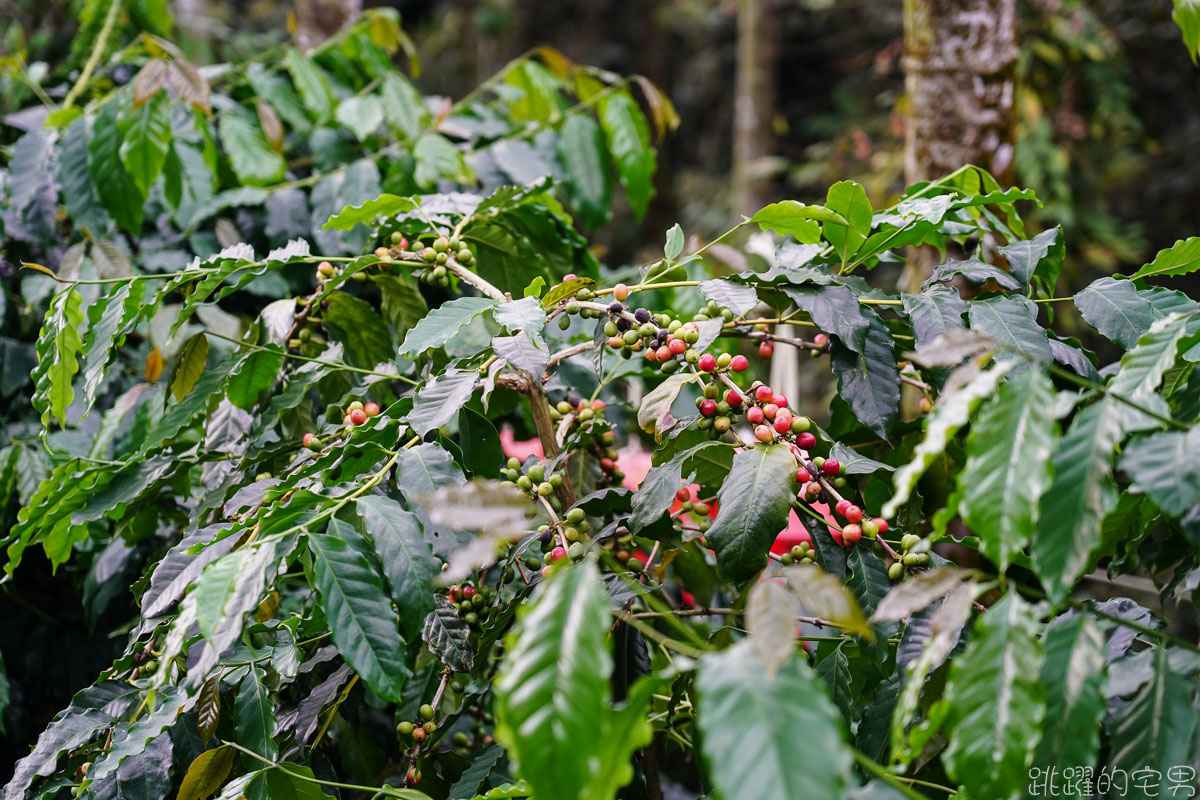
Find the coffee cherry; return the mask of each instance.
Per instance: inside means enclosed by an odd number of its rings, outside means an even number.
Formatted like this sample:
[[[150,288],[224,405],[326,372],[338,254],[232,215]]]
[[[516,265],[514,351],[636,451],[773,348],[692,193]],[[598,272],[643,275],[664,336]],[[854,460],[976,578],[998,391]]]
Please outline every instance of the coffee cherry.
[[[886,533],[888,529],[888,523],[883,518],[872,518],[871,522],[877,527],[880,534]]]
[[[717,358],[717,363],[720,368],[725,368],[729,366],[732,360],[732,356],[728,353],[721,353]]]
[[[782,435],[788,433],[791,428],[791,421],[790,417],[779,415],[774,421],[773,426],[776,432]]]
[[[317,270],[318,278],[323,279],[328,278],[333,276],[335,272],[333,265],[327,261],[323,261],[318,264]]]
[[[749,360],[744,356],[739,354],[733,357],[730,364],[730,369],[735,372],[743,372],[749,367]]]
[[[823,472],[827,475],[832,476],[837,475],[840,470],[840,464],[835,458],[829,458],[824,460],[824,462],[821,466]]]
[[[546,497],[554,493],[554,486],[548,482],[541,482],[536,489],[539,496]]]
[[[680,339],[677,338],[670,341],[668,346],[671,354],[676,355],[683,354],[686,349],[687,351],[687,343]]]
[[[656,352],[656,358],[661,362],[669,361],[672,357],[671,347],[663,344]]]
[[[410,736],[414,731],[415,727],[412,722],[405,720],[397,724],[396,729],[401,736]]]
[[[354,409],[349,413],[350,422],[356,426],[365,424],[368,418],[366,412],[362,409]]]
[[[316,441],[316,437],[314,433],[309,432],[304,434],[302,438],[302,444],[305,448],[309,448],[312,442]]]
[[[560,546],[554,547],[549,556],[550,563],[558,562],[567,556],[567,550]]]
[[[761,407],[765,418],[769,420],[774,420],[779,412],[779,407],[772,403],[768,403]],[[790,420],[789,422],[789,428],[790,426]]]
[[[792,431],[795,433],[802,433],[809,430],[811,426],[811,420],[805,416],[797,416],[793,418],[792,427]]]
[[[728,416],[722,415],[715,418],[713,424],[713,429],[718,433],[722,434],[728,431],[732,425],[732,421]]]
[[[437,259],[438,253],[433,247],[425,247],[420,252],[420,256],[422,260],[428,263],[434,263]]]
[[[769,442],[773,437],[773,432],[771,428],[766,425],[759,425],[754,429],[755,437],[762,442]]]
[[[567,513],[565,517],[568,523],[577,524],[584,521],[586,514],[582,508],[572,508]]]
[[[903,574],[903,565],[899,560],[891,564],[888,569],[888,575],[891,580],[899,580]]]
[[[374,417],[379,415],[381,411],[380,406],[376,403],[370,402],[365,405],[363,410],[368,417]]]
[[[682,503],[689,502],[691,497],[690,489],[685,486],[678,489],[675,494],[676,500]]]
[[[768,359],[773,355],[774,345],[772,341],[762,341],[759,346],[759,356],[764,359]]]
[[[901,539],[900,545],[903,550],[908,550],[917,545],[920,541],[920,537],[915,534],[905,534]]]
[[[725,400],[731,408],[737,408],[741,406],[743,402],[743,397],[736,391],[730,388],[725,395]]]
[[[842,530],[842,539],[844,545],[854,545],[861,539],[862,533],[861,527],[856,524],[847,524]]]
[[[422,742],[426,737],[426,733],[424,729],[420,727],[415,727],[410,734],[415,742]],[[413,771],[411,768],[409,771],[411,781]]]
[[[613,295],[616,300],[623,302],[629,297],[630,291],[628,286],[622,282],[614,286]]]
[[[634,311],[634,316],[638,323],[650,323],[652,318],[651,312],[645,308],[639,308]],[[652,336],[654,331],[650,331]]]
[[[419,707],[418,713],[421,718],[425,720],[431,720],[434,718],[435,712],[432,706],[428,704],[424,704]]]
[[[845,513],[841,515],[849,522],[854,523],[860,523],[863,517],[863,513],[860,507],[853,505],[848,505]]]
[[[757,401],[764,404],[770,403],[774,395],[773,390],[768,386],[764,384],[758,386],[754,391],[754,396]]]
[[[814,344],[822,348],[827,347],[829,343],[829,337],[825,334],[822,333],[815,335],[813,340]]]
[[[860,524],[863,535],[864,535],[871,539],[875,539],[879,533],[878,528],[872,520],[863,520]]]
[[[746,418],[749,423],[756,425],[762,422],[764,418],[764,413],[762,407],[754,406],[747,410]]]
[[[837,502],[834,509],[837,515],[845,518],[847,509],[851,507],[850,501],[843,499]]]
[[[717,407],[717,403],[710,399],[704,399],[700,405],[699,410],[702,416],[707,417],[713,417],[716,413]]]
[[[798,468],[796,475],[796,479],[798,483],[805,484],[811,480],[811,475],[805,468]]]
[[[816,443],[815,434],[804,432],[797,435],[796,442],[798,446],[802,449],[808,450],[814,447]]]

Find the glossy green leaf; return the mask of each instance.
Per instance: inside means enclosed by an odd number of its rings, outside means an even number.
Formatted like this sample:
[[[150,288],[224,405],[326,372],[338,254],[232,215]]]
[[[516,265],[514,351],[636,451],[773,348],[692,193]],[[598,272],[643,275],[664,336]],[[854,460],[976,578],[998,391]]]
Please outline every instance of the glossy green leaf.
[[[911,460],[895,472],[893,480],[893,495],[883,507],[881,514],[885,519],[891,519],[908,500],[919,479],[935,459],[944,452],[949,441],[969,419],[973,408],[984,398],[992,395],[1003,377],[1011,368],[1011,362],[1001,362],[992,368],[978,373],[964,386],[948,397],[941,398],[928,418],[925,436],[914,450]]]
[[[1110,340],[1126,348],[1132,348],[1137,340],[1159,316],[1148,300],[1140,295],[1132,282],[1122,279],[1104,277],[1093,282],[1074,296],[1074,303],[1080,314],[1089,325]]]
[[[1185,432],[1162,432],[1131,442],[1125,450],[1121,460],[1121,467],[1133,480],[1133,491],[1148,494],[1157,506],[1169,515],[1180,516],[1200,501],[1200,431],[1200,424]]]
[[[202,753],[192,762],[185,773],[177,796],[178,800],[205,800],[217,792],[232,769],[236,754],[232,747],[222,746]]]
[[[857,253],[870,233],[872,221],[872,207],[865,190],[861,185],[853,181],[843,181],[831,185],[827,193],[826,204],[827,209],[841,215],[847,224],[824,224],[822,231],[826,240],[830,243],[841,262],[845,264]]]
[[[780,531],[787,527],[788,517],[795,494],[796,461],[790,449],[783,445],[756,445],[735,455],[731,470],[717,494],[718,513],[706,535],[707,544],[716,552],[718,570],[724,578],[739,583],[746,582],[766,566],[768,550]]]
[[[717,799],[758,798],[843,797],[850,783],[852,755],[844,740],[843,724],[837,709],[829,700],[811,669],[799,657],[790,658],[771,679],[748,641],[743,641],[723,652],[704,657],[696,680],[699,708],[698,723],[703,735],[701,749]]]
[[[392,600],[400,614],[401,628],[408,639],[415,639],[423,624],[426,616],[433,608],[433,581],[440,571],[440,566],[424,536],[417,516],[387,496],[369,495],[358,498],[355,504],[364,528],[382,564]]]
[[[1104,635],[1098,623],[1086,613],[1074,613],[1057,618],[1047,627],[1044,638],[1045,659],[1040,678],[1046,692],[1046,708],[1045,721],[1033,764],[1044,769],[1054,767],[1063,770],[1094,767],[1100,746],[1100,724],[1106,710],[1106,702],[1102,691],[1104,683],[1106,648]]]
[[[122,163],[141,191],[142,195],[148,194],[163,167],[171,140],[170,115],[170,102],[167,96],[160,92],[149,101],[130,111],[120,122],[123,133],[120,155]]]
[[[472,395],[480,374],[474,370],[449,369],[428,382],[418,389],[413,401],[413,407],[407,422],[418,435],[423,436],[449,423]]]
[[[1039,370],[1027,370],[1000,385],[993,396],[976,414],[967,443],[967,461],[958,479],[962,494],[960,512],[965,523],[980,539],[980,551],[994,562],[1001,574],[1027,544],[1037,524],[1039,499],[1051,481],[1050,459],[1056,437],[1053,413],[1055,394],[1050,380]]]
[[[999,253],[1005,256],[1009,269],[1017,276],[1023,285],[1032,287],[1034,296],[1052,297],[1065,257],[1065,244],[1061,226],[1055,226],[1040,233],[1029,240],[1017,241],[998,249]]]
[[[403,657],[403,641],[380,577],[359,550],[347,544],[345,538],[358,536],[351,527],[335,519],[330,524],[330,534],[309,534],[308,543],[314,562],[316,587],[332,633],[333,641],[348,663],[375,693],[388,700],[398,701],[409,672]]]
[[[620,179],[635,215],[640,218],[644,215],[655,192],[653,181],[657,157],[651,143],[647,122],[636,102],[627,91],[619,91],[606,96],[597,103],[599,118],[608,143],[608,148],[617,166]]]
[[[830,364],[838,379],[839,394],[848,402],[855,417],[869,429],[884,437],[898,415],[900,396],[900,376],[891,335],[882,321],[872,313],[869,319],[864,345],[859,353],[835,339],[831,346]]]
[[[120,102],[110,102],[103,106],[94,122],[92,136],[88,144],[88,169],[101,204],[107,209],[117,223],[128,232],[136,234],[140,231],[143,218],[143,206],[147,196],[125,168],[121,159],[122,137],[118,124]]]
[[[849,227],[849,223],[842,215],[823,206],[815,205],[807,205],[794,200],[784,200],[763,207],[751,217],[751,222],[757,223],[762,230],[770,230],[782,236],[790,235],[803,244],[816,244],[820,239],[821,229],[818,223],[824,223],[833,226]]]
[[[949,773],[975,796],[1000,799],[1022,797],[1029,779],[1028,768],[1032,760],[1046,710],[1045,689],[1039,679],[1044,657],[1030,610],[1016,593],[1009,593],[978,619],[966,651],[952,663],[947,688],[949,743],[942,757]]]
[[[474,297],[458,297],[433,310],[408,332],[399,350],[399,355],[411,358],[422,354],[431,349],[442,347],[457,335],[462,328],[478,316],[496,306],[495,301],[486,298]]]
[[[266,349],[248,351],[230,373],[227,388],[227,396],[231,403],[244,410],[252,410],[257,403],[260,394],[273,384],[284,362],[284,351],[273,346]]]
[[[286,67],[305,106],[313,118],[318,122],[328,121],[333,114],[334,104],[329,77],[316,63],[295,48],[288,48],[285,57]]]
[[[470,629],[444,595],[438,594],[434,608],[430,611],[424,622],[421,633],[421,637],[431,651],[441,662],[454,671],[466,673],[472,671],[475,657],[474,647],[470,641]]]
[[[1200,236],[1194,236],[1185,240],[1179,240],[1172,246],[1159,251],[1153,260],[1139,269],[1130,279],[1134,280],[1150,277],[1176,277],[1188,274],[1200,268]]]
[[[963,316],[969,306],[954,287],[937,284],[929,287],[919,294],[911,294],[905,293],[901,295],[904,311],[911,323],[917,347],[922,348],[931,344],[937,336],[952,330],[957,330],[965,327]]]
[[[418,206],[413,198],[399,196],[386,193],[355,206],[347,206],[323,223],[323,229],[349,230],[360,224],[372,225],[381,218],[401,214],[412,210]]]
[[[286,167],[283,157],[270,147],[260,127],[247,116],[235,112],[222,115],[217,124],[221,140],[234,172],[244,185],[258,186],[276,183],[283,177]]]
[[[274,760],[278,754],[278,748],[274,739],[277,723],[273,702],[268,689],[264,683],[264,674],[262,668],[254,667],[247,671],[239,686],[235,703],[235,726],[239,743],[267,759]]]
[[[1002,295],[969,302],[968,317],[971,329],[981,332],[1012,349],[1043,362],[1053,361],[1053,354],[1046,331],[1037,324],[1037,310],[1035,304],[1027,298],[1019,295]],[[1000,349],[997,355],[1010,358],[1014,356],[1010,349]]]
[[[605,223],[610,218],[613,189],[612,173],[608,160],[604,136],[599,124],[589,114],[570,114],[561,128],[558,141],[558,158],[563,170],[565,183],[573,206],[588,227],[594,229]]]
[[[60,425],[66,425],[66,413],[75,396],[73,382],[79,368],[78,358],[83,344],[79,329],[84,319],[81,307],[82,299],[78,289],[72,287],[55,295],[48,310],[37,343],[38,367],[34,373],[35,393],[32,401],[35,409],[41,414],[44,425],[52,417],[58,420]]]

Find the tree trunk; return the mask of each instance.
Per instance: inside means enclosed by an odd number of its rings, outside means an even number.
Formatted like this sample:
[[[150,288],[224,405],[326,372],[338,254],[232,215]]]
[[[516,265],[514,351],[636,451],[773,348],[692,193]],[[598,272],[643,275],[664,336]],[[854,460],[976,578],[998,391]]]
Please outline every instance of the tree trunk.
[[[301,50],[308,51],[335,35],[345,26],[357,20],[362,12],[362,0],[296,0],[295,7],[296,33],[296,44]]]
[[[752,214],[770,201],[770,184],[771,158],[774,154],[774,139],[771,126],[776,94],[775,72],[777,49],[777,20],[773,19],[773,0],[739,0],[737,15],[737,53],[732,175],[735,214]]]
[[[909,183],[935,179],[966,164],[974,164],[991,172],[1003,184],[1011,175],[1014,152],[1014,73],[1018,54],[1015,25],[1015,0],[904,0],[904,15],[906,90],[908,104],[905,149],[906,176]],[[928,252],[913,252],[900,286],[910,291],[928,275],[933,261]]]

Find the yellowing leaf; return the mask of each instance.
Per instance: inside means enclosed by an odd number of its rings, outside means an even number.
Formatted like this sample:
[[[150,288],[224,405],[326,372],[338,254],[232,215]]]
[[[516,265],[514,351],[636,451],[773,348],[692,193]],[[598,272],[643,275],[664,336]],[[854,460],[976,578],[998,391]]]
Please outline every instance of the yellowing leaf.
[[[232,747],[222,746],[203,753],[196,758],[189,767],[184,777],[176,800],[205,800],[216,792],[224,782],[233,765],[235,753]]]
[[[150,352],[145,361],[144,372],[146,380],[152,383],[156,381],[162,372],[164,364],[161,351],[156,347]]]

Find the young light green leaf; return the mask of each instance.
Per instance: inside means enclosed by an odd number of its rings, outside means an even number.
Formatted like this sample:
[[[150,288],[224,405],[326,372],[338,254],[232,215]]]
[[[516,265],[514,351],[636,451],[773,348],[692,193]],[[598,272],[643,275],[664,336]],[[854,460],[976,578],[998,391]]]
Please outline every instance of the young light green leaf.
[[[1178,240],[1173,246],[1159,251],[1153,260],[1139,269],[1129,280],[1159,276],[1176,277],[1188,274],[1200,268],[1200,236],[1196,236],[1183,240]]]
[[[74,398],[73,382],[79,367],[78,359],[83,343],[79,330],[84,320],[81,308],[82,296],[74,286],[56,295],[50,305],[37,341],[38,366],[34,373],[35,391],[32,403],[35,409],[41,414],[44,425],[52,416],[62,425],[66,425],[66,413]]]
[[[823,206],[809,205],[793,200],[785,200],[765,206],[754,214],[750,221],[759,225],[761,230],[770,230],[782,236],[790,235],[803,244],[816,244],[820,239],[821,228],[818,223],[823,223],[835,226],[849,227],[849,223],[842,215]]]
[[[233,170],[242,184],[253,186],[267,185],[278,182],[283,176],[286,166],[282,156],[270,147],[260,127],[247,116],[234,112],[221,115],[218,124],[219,134]]]
[[[128,111],[121,121],[123,136],[120,152],[121,161],[144,195],[148,194],[163,167],[171,140],[170,113],[170,102],[165,94],[158,93],[148,102]]]
[[[296,48],[287,48],[285,59],[286,66],[305,106],[313,117],[319,122],[324,122],[332,117],[334,105],[329,77],[318,65]]]
[[[664,256],[667,261],[673,261],[679,256],[683,249],[684,243],[684,235],[680,225],[677,223],[667,231],[664,249]]]
[[[235,749],[226,745],[202,753],[193,760],[184,776],[176,800],[207,800],[220,788],[231,771],[236,755]]]
[[[841,215],[846,222],[824,225],[822,231],[826,240],[832,245],[840,261],[845,264],[857,253],[870,233],[872,221],[872,207],[865,190],[861,185],[853,181],[841,181],[830,186],[827,193],[826,206],[829,210]]]

